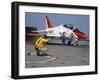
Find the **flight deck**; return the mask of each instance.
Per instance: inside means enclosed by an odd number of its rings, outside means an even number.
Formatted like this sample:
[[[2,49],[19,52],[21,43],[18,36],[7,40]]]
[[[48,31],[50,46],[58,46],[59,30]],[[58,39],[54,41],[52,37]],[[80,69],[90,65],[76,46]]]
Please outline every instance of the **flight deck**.
[[[53,45],[47,45],[45,46],[49,49],[48,54],[52,56],[37,56],[36,54],[36,50],[34,49],[34,45],[32,45],[32,42],[26,42],[25,49],[25,68],[34,68],[49,67],[53,67],[68,66],[78,66],[89,65],[89,42],[80,42],[80,46],[76,47],[75,46],[61,45],[57,44],[59,45],[53,44],[55,45],[51,44]],[[30,53],[30,55],[27,54]]]

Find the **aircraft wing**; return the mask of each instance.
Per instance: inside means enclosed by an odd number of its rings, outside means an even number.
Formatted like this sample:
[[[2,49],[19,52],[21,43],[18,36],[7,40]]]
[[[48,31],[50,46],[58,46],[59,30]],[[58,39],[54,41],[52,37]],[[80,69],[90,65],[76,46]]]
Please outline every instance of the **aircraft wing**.
[[[36,31],[30,31],[33,32],[47,32],[47,30],[38,30]]]
[[[35,31],[31,31],[35,33],[40,33],[47,34],[48,32],[48,30],[39,30]]]

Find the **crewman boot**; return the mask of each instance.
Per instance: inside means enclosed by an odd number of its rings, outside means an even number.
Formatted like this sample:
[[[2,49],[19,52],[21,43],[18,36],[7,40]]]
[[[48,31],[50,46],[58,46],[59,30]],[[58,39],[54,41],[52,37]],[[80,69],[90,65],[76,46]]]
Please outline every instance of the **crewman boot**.
[[[41,56],[40,51],[37,51],[37,56]]]

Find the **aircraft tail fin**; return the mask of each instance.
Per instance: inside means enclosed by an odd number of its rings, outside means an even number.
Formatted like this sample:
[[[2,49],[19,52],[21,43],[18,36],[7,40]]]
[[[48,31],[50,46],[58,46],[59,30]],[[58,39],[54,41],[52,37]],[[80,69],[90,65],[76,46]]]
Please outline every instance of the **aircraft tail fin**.
[[[54,27],[53,26],[48,16],[45,16],[46,26],[47,29],[50,28]]]

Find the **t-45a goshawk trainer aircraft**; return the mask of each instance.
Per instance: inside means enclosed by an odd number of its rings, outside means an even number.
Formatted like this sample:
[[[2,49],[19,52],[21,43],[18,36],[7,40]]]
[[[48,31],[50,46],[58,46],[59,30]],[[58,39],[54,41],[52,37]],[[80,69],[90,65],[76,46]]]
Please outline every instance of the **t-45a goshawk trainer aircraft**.
[[[45,16],[46,25],[46,29],[43,30],[31,31],[35,33],[29,33],[26,35],[35,36],[42,36],[42,35],[44,32],[47,36],[52,38],[53,37],[64,37],[67,39],[69,46],[73,40],[75,44],[76,43],[81,39],[87,39],[88,37],[89,36],[79,30],[78,28],[69,27],[66,25],[61,25],[54,27],[53,26],[48,16]]]

